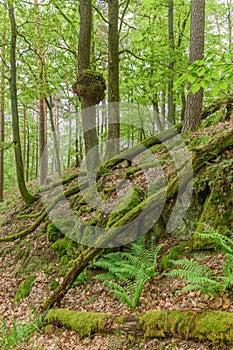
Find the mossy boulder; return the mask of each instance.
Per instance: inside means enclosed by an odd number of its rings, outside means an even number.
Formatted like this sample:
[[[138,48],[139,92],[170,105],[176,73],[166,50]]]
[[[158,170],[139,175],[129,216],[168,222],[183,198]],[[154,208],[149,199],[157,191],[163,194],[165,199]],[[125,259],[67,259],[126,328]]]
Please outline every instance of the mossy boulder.
[[[228,234],[229,231],[233,231],[233,189],[232,185],[233,173],[233,160],[228,158],[219,160],[219,163],[210,166],[206,169],[206,173],[201,177],[203,177],[201,185],[205,182],[205,186],[208,186],[209,192],[205,200],[201,214],[199,218],[199,222],[192,237],[193,241],[193,249],[206,249],[214,247],[213,246],[211,241],[201,239],[199,233],[206,232],[211,228],[216,230],[220,233],[224,234]],[[231,151],[231,157],[233,154]]]
[[[29,276],[25,280],[21,282],[17,289],[16,294],[14,298],[14,300],[15,302],[20,301],[20,300],[25,298],[29,295],[31,290],[33,286],[34,281],[36,277],[33,275]]]

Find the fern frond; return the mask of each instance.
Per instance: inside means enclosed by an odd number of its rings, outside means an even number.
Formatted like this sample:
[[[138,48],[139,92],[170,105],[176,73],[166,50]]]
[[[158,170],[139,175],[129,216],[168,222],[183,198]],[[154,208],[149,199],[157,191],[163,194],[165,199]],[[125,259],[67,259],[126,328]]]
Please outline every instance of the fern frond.
[[[198,236],[199,238],[204,240],[209,239],[211,239],[213,243],[214,243],[216,247],[221,249],[226,253],[233,255],[233,235],[230,235],[229,237],[219,233],[218,231],[211,228],[210,227],[209,232],[199,233]]]
[[[101,274],[96,276],[96,278],[100,278],[108,288],[113,288],[109,291],[116,296],[120,300],[126,303],[131,308],[135,308],[138,304],[143,288],[146,282],[156,275],[155,269],[157,261],[157,256],[163,244],[155,248],[153,244],[147,249],[144,244],[144,236],[135,241],[131,246],[130,252],[120,252],[107,254],[104,259],[99,260],[95,265],[108,270],[108,274]],[[120,282],[123,286],[119,284]]]

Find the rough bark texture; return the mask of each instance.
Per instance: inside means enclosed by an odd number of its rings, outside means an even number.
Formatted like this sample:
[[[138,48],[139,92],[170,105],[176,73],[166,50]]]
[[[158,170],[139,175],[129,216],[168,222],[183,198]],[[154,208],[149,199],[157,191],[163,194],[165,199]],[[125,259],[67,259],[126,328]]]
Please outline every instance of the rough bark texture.
[[[181,337],[185,339],[209,340],[213,343],[225,342],[226,343],[233,344],[233,331],[232,327],[233,321],[233,314],[228,312],[211,311],[197,312],[173,310],[171,311],[151,311],[144,314],[133,316],[119,316],[108,314],[99,313],[77,312],[64,309],[51,309],[46,316],[47,323],[51,323],[55,321],[59,321],[65,326],[78,332],[81,337],[89,336],[94,333],[113,333],[130,334],[134,336],[142,336],[148,338],[154,338],[152,337],[163,338],[177,336]]]
[[[205,18],[205,0],[191,0],[191,14],[190,37],[190,64],[192,64],[197,60],[202,60],[204,53],[204,40]],[[183,132],[189,130],[195,130],[199,125],[201,120],[201,116],[203,96],[203,89],[201,88],[194,94],[190,92],[187,97],[186,112],[183,129]]]
[[[108,159],[118,154],[119,152],[120,125],[119,112],[119,47],[118,19],[119,7],[119,0],[108,0],[108,18],[109,22],[108,37],[108,100],[109,104],[108,109],[108,141],[107,146],[106,155]]]
[[[13,5],[9,2],[9,13],[11,28],[10,58],[10,90],[11,106],[12,118],[13,134],[14,152],[15,150],[16,167],[18,186],[21,194],[26,203],[31,204],[37,199],[29,193],[26,187],[25,181],[22,155],[20,139],[19,123],[18,106],[17,100],[16,67],[16,47],[17,31],[14,13]]]
[[[5,19],[6,15],[6,8],[4,8],[3,19],[3,24],[1,40],[1,56],[2,60],[1,63],[1,68],[0,75],[1,73],[0,82],[1,86],[0,87],[0,141],[2,145],[0,143],[0,201],[3,201],[4,175],[4,140],[5,140],[4,136],[5,136],[4,128],[5,102],[5,83],[4,70],[5,68],[3,63],[5,60],[6,37]]]
[[[174,66],[174,51],[175,47],[174,38],[174,23],[173,19],[174,11],[174,5],[173,0],[168,0],[168,27],[169,47],[170,58],[169,67],[169,71],[168,92],[168,120],[171,125],[175,125],[175,115],[173,86],[174,84],[173,80]]]
[[[92,97],[88,98],[84,97],[81,97],[82,119],[84,138],[86,158],[86,163],[90,178],[94,177],[94,171],[99,163],[98,142],[96,127],[96,109],[93,105],[93,101]],[[79,75],[83,73],[83,71],[90,68],[91,37],[92,29],[92,5],[91,0],[80,0],[79,10],[80,14],[80,29],[79,33],[78,54],[78,71]]]

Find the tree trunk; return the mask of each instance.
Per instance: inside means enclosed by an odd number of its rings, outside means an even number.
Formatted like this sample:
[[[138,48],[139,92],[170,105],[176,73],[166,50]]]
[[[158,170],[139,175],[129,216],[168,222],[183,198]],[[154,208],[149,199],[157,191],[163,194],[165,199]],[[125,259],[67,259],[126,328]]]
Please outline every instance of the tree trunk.
[[[190,64],[192,64],[197,60],[202,60],[204,55],[204,41],[205,19],[205,0],[191,0],[191,14],[190,37]],[[203,96],[203,88],[201,88],[194,94],[190,92],[187,97],[186,108],[186,113],[183,127],[182,132],[189,130],[196,130],[199,125],[201,121],[201,117]]]
[[[49,102],[47,98],[45,98],[45,101],[49,110],[49,115],[50,119],[51,129],[53,137],[54,150],[55,156],[56,166],[56,170],[58,174],[59,177],[61,177],[61,167],[60,163],[59,146],[57,133],[55,129],[54,121],[52,108],[52,104],[51,97]]]
[[[4,71],[5,69],[4,64],[5,58],[6,36],[5,20],[6,16],[6,8],[4,8],[2,35],[1,42],[1,68],[0,75],[1,73],[0,82],[1,86],[0,87],[0,144],[0,196],[0,201],[3,201],[4,197],[3,193],[4,187],[4,149],[5,133],[4,129],[5,117],[5,82]]]
[[[81,97],[82,118],[82,122],[84,138],[86,158],[86,163],[89,179],[92,182],[95,176],[94,173],[96,169],[100,162],[98,148],[98,140],[96,128],[96,109],[93,105],[92,97],[88,98],[84,97]],[[90,68],[91,37],[92,29],[92,5],[91,0],[80,0],[79,10],[80,12],[80,26],[78,48],[78,71],[79,75],[83,73],[83,71]]]
[[[175,115],[173,86],[174,82],[173,80],[174,70],[174,50],[175,46],[174,39],[174,26],[173,22],[174,10],[174,5],[173,0],[168,0],[168,29],[169,47],[169,51],[170,59],[169,68],[168,89],[168,121],[170,125],[168,126],[174,125],[175,123]]]
[[[108,104],[108,140],[106,154],[106,158],[109,159],[119,153],[120,128],[119,105],[120,96],[119,95],[119,36],[118,27],[119,5],[119,0],[108,0],[108,19],[109,23],[108,36]]]
[[[21,194],[26,203],[29,204],[33,203],[37,199],[29,193],[26,187],[24,175],[24,171],[22,155],[20,138],[19,121],[18,109],[17,96],[17,85],[16,80],[17,82],[16,73],[16,47],[17,31],[14,13],[14,9],[12,4],[9,0],[8,6],[11,28],[10,56],[10,89],[11,107],[12,117],[13,137],[14,149],[15,153],[16,165],[16,169],[18,185]]]
[[[159,116],[158,96],[158,93],[154,93],[154,95],[151,102],[152,102],[153,108],[153,116],[154,114],[153,126],[152,131],[154,135],[156,132],[157,131],[161,132],[164,129]],[[157,130],[155,130],[155,125],[156,127]]]
[[[48,169],[47,145],[47,128],[46,123],[45,100],[41,96],[38,102],[39,116],[39,147],[40,169],[40,185],[44,184],[46,180]],[[37,64],[38,68],[39,84],[39,96],[43,90],[44,81],[43,72],[43,64],[42,66],[43,53],[41,52],[40,37],[40,16],[39,9],[38,0],[34,0],[36,10],[35,21],[36,39],[37,53],[38,57]]]

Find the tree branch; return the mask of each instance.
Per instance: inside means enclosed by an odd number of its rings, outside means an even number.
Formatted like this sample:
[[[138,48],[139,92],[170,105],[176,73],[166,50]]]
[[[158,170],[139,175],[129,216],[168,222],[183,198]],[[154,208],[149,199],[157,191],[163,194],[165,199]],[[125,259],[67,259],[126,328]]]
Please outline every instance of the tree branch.
[[[97,13],[99,14],[103,21],[109,25],[110,23],[109,22],[103,15],[95,5],[92,5],[92,6]]]

